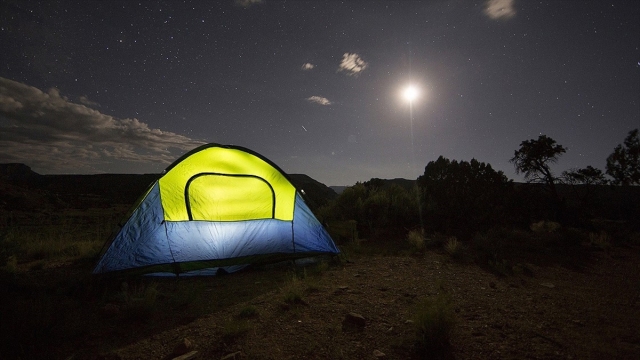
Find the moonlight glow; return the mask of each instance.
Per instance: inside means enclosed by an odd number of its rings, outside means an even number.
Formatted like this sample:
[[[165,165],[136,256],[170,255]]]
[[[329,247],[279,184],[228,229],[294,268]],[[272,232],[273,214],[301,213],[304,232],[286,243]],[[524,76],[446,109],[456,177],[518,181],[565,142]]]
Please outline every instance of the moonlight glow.
[[[410,102],[411,102],[416,99],[419,95],[419,90],[416,86],[412,85],[408,85],[403,91],[402,95],[404,99]]]

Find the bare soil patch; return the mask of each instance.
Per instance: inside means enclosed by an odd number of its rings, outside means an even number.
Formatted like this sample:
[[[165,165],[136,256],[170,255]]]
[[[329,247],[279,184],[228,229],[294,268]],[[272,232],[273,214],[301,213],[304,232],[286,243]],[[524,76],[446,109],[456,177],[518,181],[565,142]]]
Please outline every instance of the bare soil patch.
[[[87,265],[64,265],[18,274],[19,279],[4,279],[3,313],[22,314],[3,322],[3,332],[13,333],[18,349],[5,346],[6,353],[19,358],[100,359],[167,359],[175,355],[174,349],[187,338],[198,359],[219,359],[225,357],[240,359],[416,359],[413,315],[420,300],[444,293],[449,296],[456,321],[449,348],[441,357],[461,359],[637,359],[640,355],[640,333],[636,330],[640,315],[640,250],[636,247],[616,248],[607,251],[592,251],[581,267],[541,261],[524,263],[526,271],[510,276],[498,276],[468,261],[454,261],[444,253],[430,251],[420,255],[351,255],[348,260],[330,266],[316,265],[301,269],[282,267],[254,270],[218,277],[162,280],[146,278],[122,279],[101,282],[83,276]],[[365,320],[364,328],[343,327],[343,321],[348,313],[360,314]],[[145,296],[154,296],[146,305]]]

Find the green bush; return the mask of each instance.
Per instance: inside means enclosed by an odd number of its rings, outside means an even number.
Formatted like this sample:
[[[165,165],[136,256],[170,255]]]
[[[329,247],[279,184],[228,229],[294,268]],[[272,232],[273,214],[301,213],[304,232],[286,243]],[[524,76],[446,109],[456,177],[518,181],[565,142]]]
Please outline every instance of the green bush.
[[[225,341],[230,341],[234,340],[247,333],[250,329],[250,325],[246,319],[230,319],[222,324],[222,336]]]
[[[448,296],[442,293],[434,298],[427,298],[418,303],[414,314],[413,321],[416,333],[416,349],[421,358],[434,358],[442,357],[450,348],[450,338],[455,325],[455,318],[452,304]]]

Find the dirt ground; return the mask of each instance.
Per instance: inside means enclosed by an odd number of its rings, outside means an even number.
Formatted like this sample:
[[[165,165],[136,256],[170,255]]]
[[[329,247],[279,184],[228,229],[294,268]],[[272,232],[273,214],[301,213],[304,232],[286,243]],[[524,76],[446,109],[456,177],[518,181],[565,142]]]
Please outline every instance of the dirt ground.
[[[295,271],[285,268],[262,269],[209,278],[169,280],[142,280],[117,286],[140,287],[157,286],[157,303],[148,315],[137,316],[120,308],[118,299],[104,295],[100,298],[93,297],[74,309],[83,329],[33,352],[34,357],[69,359],[169,359],[180,353],[197,351],[195,359],[396,359],[419,358],[412,349],[415,336],[413,314],[420,301],[444,293],[449,296],[456,320],[450,348],[442,357],[456,359],[640,359],[640,334],[637,323],[640,318],[640,248],[618,247],[606,251],[591,251],[586,261],[579,266],[540,262],[522,264],[526,271],[510,276],[498,276],[467,261],[453,261],[447,254],[431,251],[418,255],[351,255],[347,261],[321,268],[317,266]],[[343,328],[343,321],[348,313],[360,314],[365,320],[364,328]],[[161,304],[174,299],[183,289],[192,289],[182,295],[188,299],[168,310]],[[189,344],[181,352],[173,353],[186,340]],[[63,267],[47,271],[69,272]],[[73,326],[73,318],[68,317],[67,326]]]

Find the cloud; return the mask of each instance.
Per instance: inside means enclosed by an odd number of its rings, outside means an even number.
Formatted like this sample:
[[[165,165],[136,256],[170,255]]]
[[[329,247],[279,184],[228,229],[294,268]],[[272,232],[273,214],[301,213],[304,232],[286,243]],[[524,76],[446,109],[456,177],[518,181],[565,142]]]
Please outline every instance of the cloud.
[[[264,0],[234,0],[234,3],[238,6],[245,7],[243,8],[248,8],[254,5],[264,3]]]
[[[307,100],[314,103],[322,105],[327,106],[332,104],[331,101],[324,97],[318,96],[312,96],[306,99]]]
[[[315,65],[310,63],[306,63],[302,65],[302,70],[309,71],[307,70],[312,70],[315,66]]]
[[[500,19],[502,18],[507,19],[515,16],[516,12],[514,7],[513,0],[488,0],[484,11],[486,15],[493,19]]]
[[[124,161],[149,164],[168,164],[178,158],[173,152],[180,150],[178,154],[202,144],[202,142],[174,133],[151,128],[137,119],[119,119],[105,114],[81,104],[72,103],[55,89],[44,92],[34,87],[8,79],[0,77],[0,162],[23,162],[40,172],[73,172],[77,173],[100,172],[102,168],[117,161]]]
[[[345,71],[349,76],[353,76],[358,75],[368,67],[368,63],[363,60],[358,54],[354,53],[345,53],[339,66],[338,72]]]
[[[84,96],[80,96],[79,99],[80,103],[81,103],[87,106],[95,107],[99,107],[100,105],[96,102],[89,100],[88,97]]]

